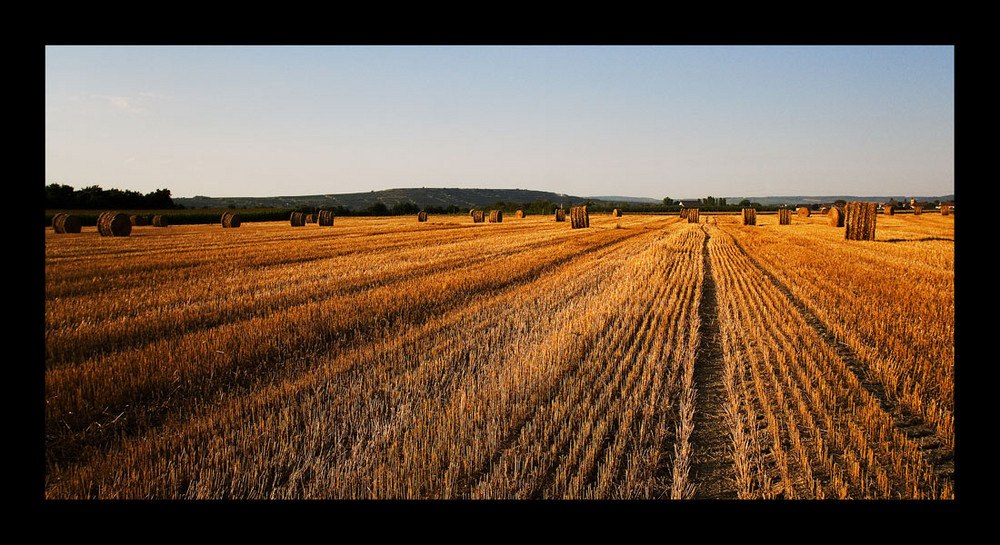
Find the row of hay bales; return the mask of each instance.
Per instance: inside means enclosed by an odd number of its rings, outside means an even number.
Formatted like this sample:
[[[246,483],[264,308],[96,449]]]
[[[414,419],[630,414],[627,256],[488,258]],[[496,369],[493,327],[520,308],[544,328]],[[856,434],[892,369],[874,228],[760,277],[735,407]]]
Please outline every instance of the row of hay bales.
[[[849,240],[874,240],[875,227],[878,211],[877,203],[871,202],[849,202],[845,207],[835,206],[831,207],[827,214],[831,227],[845,227],[845,238]],[[784,208],[778,210],[778,225],[791,225],[791,209]],[[756,225],[756,211],[752,209],[742,209],[743,219],[743,225]],[[810,213],[809,209],[805,207],[798,207],[797,214],[802,217],[809,217]]]
[[[304,212],[292,212],[290,215],[290,222],[291,226],[296,227],[303,226],[308,223],[315,223],[321,226],[334,226],[334,213],[329,210],[322,210],[315,214],[308,214]]]
[[[700,220],[700,209],[696,208],[682,208],[679,215],[681,219],[687,219],[689,223],[698,223]]]
[[[98,232],[103,236],[128,236],[131,232],[131,226],[145,226],[151,224],[156,227],[165,227],[169,224],[163,215],[148,216],[136,215],[129,216],[119,212],[105,211],[99,217],[97,222]],[[79,216],[63,213],[53,215],[52,226],[54,233],[80,233],[82,229],[82,221]]]

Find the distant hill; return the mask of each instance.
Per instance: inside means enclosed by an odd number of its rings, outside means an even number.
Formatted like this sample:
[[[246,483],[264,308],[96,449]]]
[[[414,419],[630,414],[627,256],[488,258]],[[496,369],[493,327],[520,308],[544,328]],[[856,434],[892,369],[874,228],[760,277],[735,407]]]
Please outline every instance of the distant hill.
[[[542,200],[558,204],[576,204],[589,200],[596,201],[601,199],[590,197],[581,197],[551,192],[520,189],[431,188],[402,188],[367,192],[297,196],[257,197],[216,197],[198,196],[187,198],[173,198],[173,202],[188,208],[261,208],[280,207],[293,208],[302,206],[331,207],[341,206],[353,210],[360,210],[380,202],[390,208],[401,203],[412,203],[422,208],[433,206],[443,208],[452,205],[462,209],[491,206],[498,201],[524,203]]]
[[[608,196],[583,197],[544,191],[520,189],[433,188],[400,188],[368,192],[295,196],[253,197],[173,197],[173,202],[186,208],[293,208],[309,206],[320,208],[341,206],[351,210],[361,210],[380,202],[390,208],[398,204],[412,203],[422,208],[432,207],[443,208],[453,205],[461,209],[493,206],[497,201],[523,203],[542,201],[572,206],[586,202],[657,204],[663,200],[646,197]],[[898,201],[908,201],[911,196],[862,197],[838,195],[834,196],[779,196],[757,197],[725,197],[727,204],[736,204],[745,199],[767,206],[834,202],[834,200],[883,202],[892,198]],[[955,200],[952,194],[941,196],[916,196],[919,201],[938,201]]]
[[[954,194],[940,196],[921,196],[905,195],[883,196],[863,197],[846,195],[824,196],[778,196],[756,197],[726,197],[726,203],[731,204],[738,203],[744,199],[764,205],[800,204],[831,203],[837,200],[855,201],[883,202],[893,199],[900,202],[908,202],[912,198],[921,201],[943,201],[954,200]]]

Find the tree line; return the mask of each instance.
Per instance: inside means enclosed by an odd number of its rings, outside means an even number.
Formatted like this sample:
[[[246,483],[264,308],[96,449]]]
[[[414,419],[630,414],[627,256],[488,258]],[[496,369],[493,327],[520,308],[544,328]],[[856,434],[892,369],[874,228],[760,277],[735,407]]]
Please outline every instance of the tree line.
[[[103,189],[97,185],[89,186],[78,190],[71,186],[53,183],[45,186],[45,208],[59,210],[131,209],[145,209],[156,210],[183,209],[183,206],[174,204],[169,189],[161,189],[145,194],[137,191],[113,189]]]

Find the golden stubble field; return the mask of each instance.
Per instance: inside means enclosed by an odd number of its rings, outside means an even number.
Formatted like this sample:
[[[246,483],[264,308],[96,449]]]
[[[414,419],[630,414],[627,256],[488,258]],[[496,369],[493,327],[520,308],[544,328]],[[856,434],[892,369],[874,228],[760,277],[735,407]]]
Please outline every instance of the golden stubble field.
[[[473,223],[469,216],[337,218],[333,227],[267,221],[224,230],[221,225],[136,227],[128,237],[101,237],[93,227],[76,234],[45,233],[45,498],[310,499],[415,499],[950,498],[954,497],[954,214],[878,216],[875,241],[850,241],[823,216],[793,217],[790,225],[778,225],[778,215],[758,214],[756,226],[743,226],[740,215],[701,214],[697,224],[675,216],[590,215],[590,228],[576,229],[549,216],[505,217],[501,223]]]

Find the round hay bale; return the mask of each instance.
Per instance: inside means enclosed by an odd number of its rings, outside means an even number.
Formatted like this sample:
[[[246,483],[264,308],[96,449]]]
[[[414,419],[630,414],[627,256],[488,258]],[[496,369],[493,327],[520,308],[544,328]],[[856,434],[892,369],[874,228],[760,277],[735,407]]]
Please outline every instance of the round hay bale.
[[[756,225],[756,210],[752,208],[743,208],[742,213],[743,225]]]
[[[62,213],[58,213],[53,216],[51,226],[55,233],[63,233],[62,223],[67,214]]]
[[[241,220],[239,215],[229,211],[226,211],[222,216],[222,224],[223,228],[238,228],[241,224]]]
[[[778,210],[779,225],[791,225],[791,210],[787,208],[783,208]]]
[[[305,222],[308,223],[316,223],[316,216],[313,214],[307,214],[305,217]]]
[[[124,213],[107,211],[99,216],[97,224],[98,230],[101,236],[109,236],[118,237],[129,236],[132,229],[132,225],[130,217]]]
[[[850,240],[872,241],[875,240],[875,232],[877,220],[877,202],[849,202],[845,208],[845,239]]]
[[[586,206],[579,206],[570,208],[570,214],[571,228],[575,229],[580,228],[585,228],[589,227],[589,215]]]
[[[489,216],[489,223],[498,223],[502,222],[503,218],[503,214],[501,210],[491,210]]]
[[[688,210],[687,217],[689,223],[699,223],[700,219],[700,209],[696,208],[692,208]]]
[[[318,214],[317,221],[320,226],[334,226],[334,215],[333,211],[329,210],[321,210]]]
[[[525,214],[523,210],[517,210],[515,213],[515,218],[524,218],[525,216]]]
[[[617,209],[613,209],[612,214],[613,217],[620,217],[623,215],[622,214],[621,210]]]
[[[916,215],[921,215],[923,210],[924,206],[916,205],[917,206],[913,206],[913,214]]]
[[[560,208],[559,209],[555,209],[554,213],[555,215],[555,221],[558,222],[564,222],[566,218],[566,212],[564,209]]]
[[[894,206],[890,204],[886,204],[885,206],[884,204],[883,211],[884,215],[894,215]]]
[[[417,215],[418,222],[426,222],[428,217],[426,211],[419,211]]]
[[[149,225],[149,216],[143,215],[130,215],[130,221],[133,226],[145,226]]]
[[[305,226],[305,214],[302,212],[292,212],[290,216],[290,220],[291,226]]]
[[[59,213],[54,216],[52,226],[55,233],[81,233],[82,222],[78,216],[63,213]]]
[[[809,217],[811,213],[811,210],[807,207],[798,207],[797,210],[797,215],[801,217]]]
[[[685,208],[682,208],[680,211],[680,218],[685,219],[687,218],[688,212],[689,209]]]
[[[845,214],[843,209],[839,207],[835,206],[831,207],[827,214],[831,226],[836,227],[844,227],[844,220]]]
[[[159,215],[155,215],[152,219],[152,225],[155,227],[168,227],[168,222],[165,216]]]
[[[482,210],[473,210],[471,216],[474,223],[480,223],[485,221],[485,212]]]

